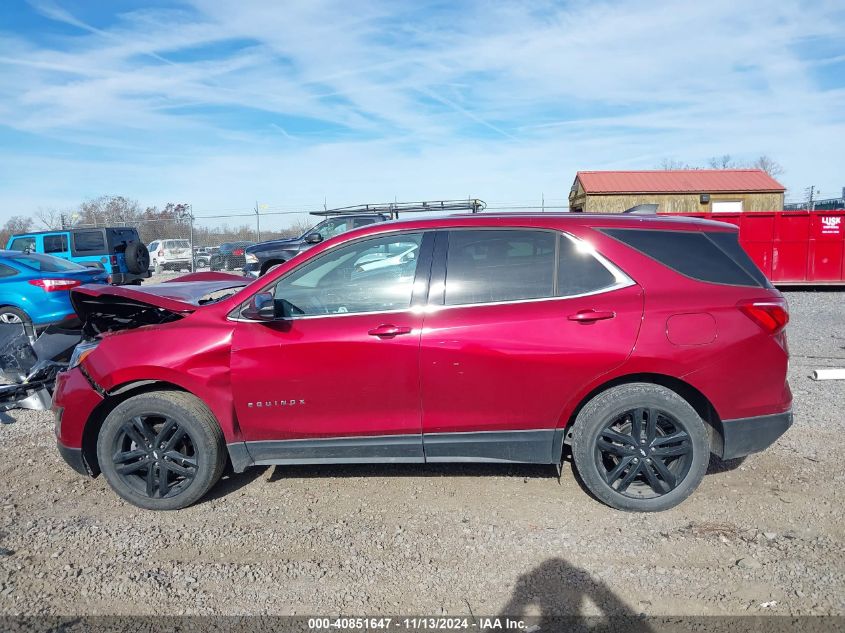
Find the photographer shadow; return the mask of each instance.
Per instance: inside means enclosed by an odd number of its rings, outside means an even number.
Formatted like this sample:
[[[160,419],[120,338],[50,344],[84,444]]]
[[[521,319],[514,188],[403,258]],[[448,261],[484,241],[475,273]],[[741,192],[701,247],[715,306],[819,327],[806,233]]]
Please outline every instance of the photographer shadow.
[[[552,558],[517,579],[510,599],[501,611],[500,620],[522,620],[526,623],[524,630],[540,632],[559,631],[620,631],[645,633],[653,630],[642,616],[637,614],[612,592],[604,582],[596,579],[585,571],[559,558]],[[583,615],[589,599],[600,612],[595,615]]]

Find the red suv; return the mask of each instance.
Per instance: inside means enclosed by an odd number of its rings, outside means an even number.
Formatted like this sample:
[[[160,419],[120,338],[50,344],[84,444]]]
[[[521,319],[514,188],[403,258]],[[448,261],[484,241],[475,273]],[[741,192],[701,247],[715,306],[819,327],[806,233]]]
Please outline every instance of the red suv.
[[[59,451],[76,470],[93,475],[102,472],[117,495],[148,509],[179,509],[197,501],[215,484],[228,462],[236,473],[252,465],[334,463],[512,462],[558,465],[570,453],[581,479],[598,499],[620,510],[653,511],[674,507],[702,481],[711,452],[726,460],[765,449],[791,426],[791,395],[787,381],[786,302],[739,246],[735,226],[693,219],[573,214],[487,214],[377,224],[330,239],[254,282],[222,273],[200,273],[157,285],[138,287],[82,286],[71,295],[87,336],[58,380],[54,401]]]

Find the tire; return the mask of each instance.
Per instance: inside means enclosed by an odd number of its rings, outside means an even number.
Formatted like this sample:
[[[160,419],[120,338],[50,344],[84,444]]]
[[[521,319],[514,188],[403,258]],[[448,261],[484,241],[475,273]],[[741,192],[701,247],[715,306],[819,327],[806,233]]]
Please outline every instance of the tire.
[[[126,246],[125,255],[126,265],[129,272],[135,274],[140,274],[148,270],[150,265],[150,254],[146,246],[140,242],[131,242]]]
[[[32,325],[31,319],[27,313],[13,306],[2,306],[0,309],[0,324],[22,324],[25,326]]]
[[[581,479],[590,492],[607,505],[620,510],[640,512],[651,512],[669,509],[679,504],[695,490],[702,480],[709,462],[710,452],[709,434],[705,423],[689,403],[676,393],[662,386],[646,383],[632,383],[611,388],[597,395],[582,408],[573,425],[572,450],[574,464]],[[635,428],[635,419],[640,419],[640,433]]]
[[[104,421],[97,440],[97,455],[100,468],[110,486],[121,498],[138,507],[153,510],[175,510],[190,506],[204,496],[219,479],[227,462],[227,454],[223,434],[215,418],[204,404],[193,395],[178,391],[152,391],[129,398],[114,408]]]
[[[230,271],[234,270],[234,267],[232,262],[230,259],[226,259],[224,263],[224,268],[226,271]]]

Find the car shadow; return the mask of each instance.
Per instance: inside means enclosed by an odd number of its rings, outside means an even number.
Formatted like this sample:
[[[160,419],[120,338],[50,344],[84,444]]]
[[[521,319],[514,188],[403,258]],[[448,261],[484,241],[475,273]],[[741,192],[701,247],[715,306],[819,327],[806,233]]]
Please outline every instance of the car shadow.
[[[269,471],[273,467],[267,466],[256,466],[248,468],[243,473],[236,473],[231,470],[231,466],[228,465],[223,475],[216,485],[199,501],[197,505],[224,497],[248,485]]]
[[[509,602],[500,610],[500,624],[506,621],[524,621],[523,630],[548,631],[589,631],[604,630],[600,623],[609,621],[615,630],[630,632],[647,632],[652,630],[642,615],[637,614],[604,583],[587,572],[560,558],[550,558],[516,580]],[[588,600],[596,607],[589,612],[598,611],[598,615],[584,616]],[[496,629],[495,624],[486,624],[486,630]]]

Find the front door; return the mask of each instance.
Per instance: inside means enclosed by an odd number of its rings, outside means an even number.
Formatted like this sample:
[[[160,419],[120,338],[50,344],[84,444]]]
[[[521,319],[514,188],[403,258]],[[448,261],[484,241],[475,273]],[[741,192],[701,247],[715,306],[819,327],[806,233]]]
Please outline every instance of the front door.
[[[416,304],[424,300],[429,271],[432,234],[412,232],[363,239],[337,247],[305,262],[266,290],[274,293],[277,319],[271,322],[238,321],[233,335],[231,366],[236,412],[248,450],[256,463],[380,462],[423,461],[419,393],[419,343],[423,313]]]
[[[421,341],[421,358],[424,448],[427,461],[502,461],[552,463],[558,460],[560,417],[566,402],[597,377],[623,363],[634,345],[643,313],[642,290],[623,274],[586,251],[582,242],[553,231],[522,229],[498,230],[453,230],[448,233],[448,248],[439,240],[431,282],[432,289],[445,287],[445,292],[432,297]]]

